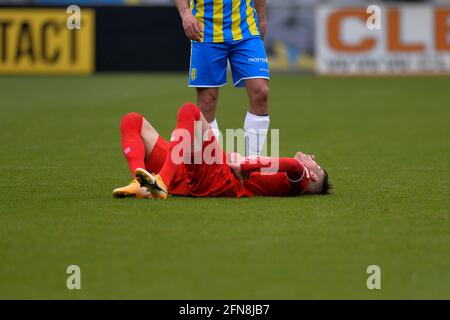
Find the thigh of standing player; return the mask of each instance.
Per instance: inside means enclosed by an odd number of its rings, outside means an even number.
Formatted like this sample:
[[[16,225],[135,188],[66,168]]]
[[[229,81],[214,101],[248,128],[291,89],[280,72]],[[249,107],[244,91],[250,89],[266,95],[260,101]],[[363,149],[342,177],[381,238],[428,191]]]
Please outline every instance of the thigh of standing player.
[[[227,83],[227,67],[228,47],[222,43],[203,43],[192,41],[191,46],[191,58],[190,67],[189,86],[197,88],[197,98],[198,106],[209,123],[213,121],[215,117],[215,111],[217,103],[219,88]]]
[[[268,83],[270,79],[270,74],[268,60],[262,39],[259,37],[254,37],[248,39],[232,43],[229,58],[232,71],[233,82],[236,87],[246,87],[248,93],[250,105],[249,106],[249,112],[256,115],[268,115],[268,96],[269,92]]]

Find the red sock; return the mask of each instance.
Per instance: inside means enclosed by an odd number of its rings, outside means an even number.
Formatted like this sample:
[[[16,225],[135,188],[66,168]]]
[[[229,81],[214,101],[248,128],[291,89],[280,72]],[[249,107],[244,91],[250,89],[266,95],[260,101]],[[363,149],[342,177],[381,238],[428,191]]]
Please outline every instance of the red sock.
[[[175,130],[180,129],[184,129],[189,131],[191,139],[191,144],[194,138],[194,121],[200,121],[201,117],[200,118],[201,113],[197,106],[191,103],[185,103],[180,109],[178,113],[177,120],[177,126]],[[166,185],[169,186],[178,167],[178,164],[175,164],[172,158],[172,151],[182,140],[177,138],[173,133],[171,140],[169,150],[163,166],[159,174],[163,180]]]
[[[135,170],[138,168],[145,168],[145,147],[141,136],[141,132],[143,120],[143,116],[139,114],[135,113],[129,113],[123,117],[121,123],[120,127],[121,131],[121,140],[124,154],[127,161],[129,165],[133,178],[135,178]]]

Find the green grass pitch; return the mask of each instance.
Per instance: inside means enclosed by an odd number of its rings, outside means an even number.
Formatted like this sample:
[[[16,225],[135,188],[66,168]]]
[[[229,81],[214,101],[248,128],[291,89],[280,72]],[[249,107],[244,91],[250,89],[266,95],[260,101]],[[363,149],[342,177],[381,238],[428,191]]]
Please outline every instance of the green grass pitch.
[[[186,75],[156,75],[109,75],[69,78],[1,77],[0,85],[0,298],[71,298],[250,299],[350,298],[374,299],[387,298],[450,298],[450,78],[323,78],[293,75],[274,75],[271,84],[271,128],[280,128],[281,154],[289,156],[299,149],[314,153],[329,173],[335,187],[334,195],[291,198],[215,199],[172,198],[168,201],[116,200],[111,197],[112,189],[130,182],[130,175],[121,151],[118,126],[122,115],[133,110],[142,113],[167,137],[175,124],[177,108],[186,100],[195,100],[195,93],[186,87]],[[229,85],[221,91],[218,116],[221,129],[242,127],[247,104],[245,91],[234,89]],[[72,264],[80,265],[82,289],[70,291],[66,288],[66,267]],[[381,290],[368,291],[366,268],[370,265],[381,266]]]

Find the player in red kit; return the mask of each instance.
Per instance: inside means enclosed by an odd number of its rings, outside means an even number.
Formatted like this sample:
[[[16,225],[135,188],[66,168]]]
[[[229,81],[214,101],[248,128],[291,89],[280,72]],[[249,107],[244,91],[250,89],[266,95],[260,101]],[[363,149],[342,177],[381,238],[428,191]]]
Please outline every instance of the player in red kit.
[[[197,106],[191,103],[185,103],[178,112],[176,129],[173,131],[170,143],[161,137],[150,123],[137,113],[131,113],[124,116],[121,123],[122,146],[134,179],[128,186],[113,190],[113,196],[118,198],[129,197],[166,199],[169,194],[180,196],[207,197],[296,196],[303,194],[324,194],[329,192],[328,174],[316,163],[313,156],[298,151],[294,158],[251,157],[245,158],[236,153],[226,154],[216,140],[215,136]]]

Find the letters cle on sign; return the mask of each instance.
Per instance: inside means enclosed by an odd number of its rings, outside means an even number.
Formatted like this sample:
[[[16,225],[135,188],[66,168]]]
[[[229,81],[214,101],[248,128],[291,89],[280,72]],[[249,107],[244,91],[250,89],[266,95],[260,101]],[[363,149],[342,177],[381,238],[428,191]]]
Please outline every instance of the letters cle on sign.
[[[410,6],[381,6],[379,21],[375,19],[376,11],[368,11],[365,7],[349,8],[336,8],[329,6],[321,6],[318,12],[317,27],[317,70],[322,74],[419,74],[450,73],[450,8],[427,5]],[[374,21],[379,24],[379,28],[371,28],[370,24]]]

